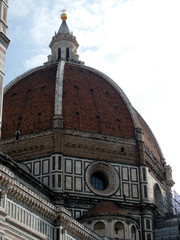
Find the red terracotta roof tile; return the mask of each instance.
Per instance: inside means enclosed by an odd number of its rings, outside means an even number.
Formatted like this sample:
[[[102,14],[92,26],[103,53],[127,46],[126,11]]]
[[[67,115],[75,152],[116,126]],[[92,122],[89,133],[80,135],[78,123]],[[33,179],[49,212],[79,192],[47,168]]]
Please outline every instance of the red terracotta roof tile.
[[[111,135],[118,136],[126,138],[134,138],[134,127],[132,119],[128,109],[125,103],[118,92],[104,78],[97,74],[93,72],[75,65],[70,64],[66,64],[64,73],[63,98],[63,109],[64,127],[67,128],[80,130]]]
[[[103,201],[98,204],[92,209],[88,211],[85,215],[85,216],[88,215],[105,214],[110,213],[108,214],[112,214],[114,213],[124,215],[128,215],[128,213],[124,210],[120,208],[112,202],[108,201]]]
[[[56,72],[57,66],[53,64],[53,66],[42,69],[35,72],[23,78],[12,86],[4,95],[3,106],[2,138],[11,137],[15,135],[15,131],[19,130],[23,134],[52,128],[52,122],[54,111],[55,82],[56,78]]]

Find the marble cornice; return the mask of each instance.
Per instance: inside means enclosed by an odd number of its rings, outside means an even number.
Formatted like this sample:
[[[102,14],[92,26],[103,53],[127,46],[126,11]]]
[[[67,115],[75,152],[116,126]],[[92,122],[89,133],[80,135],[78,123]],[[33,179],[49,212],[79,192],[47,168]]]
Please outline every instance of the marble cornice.
[[[8,168],[4,166],[0,165],[0,183],[2,190],[2,194],[7,194],[8,199],[10,197],[17,201],[18,203],[20,202],[27,206],[28,207],[34,210],[46,218],[50,219],[52,222],[56,217],[56,207],[45,199],[39,195],[34,191],[17,180],[12,172],[8,170]]]
[[[66,213],[69,212],[66,210],[67,212],[64,212],[62,208],[57,214],[57,216],[58,224],[62,225],[64,229],[65,230],[69,231],[73,235],[79,238],[79,239],[86,240],[101,240],[102,238],[100,237],[92,231],[74,219],[72,219],[70,215]]]

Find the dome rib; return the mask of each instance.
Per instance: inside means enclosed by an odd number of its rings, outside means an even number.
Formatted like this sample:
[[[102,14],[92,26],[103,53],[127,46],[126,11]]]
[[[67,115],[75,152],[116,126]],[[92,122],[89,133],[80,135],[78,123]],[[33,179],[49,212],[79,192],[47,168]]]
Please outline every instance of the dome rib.
[[[62,115],[62,104],[63,88],[63,81],[64,69],[65,63],[64,61],[60,61],[58,64],[57,72],[56,74],[56,78],[55,95],[55,105],[54,114],[57,115]]]

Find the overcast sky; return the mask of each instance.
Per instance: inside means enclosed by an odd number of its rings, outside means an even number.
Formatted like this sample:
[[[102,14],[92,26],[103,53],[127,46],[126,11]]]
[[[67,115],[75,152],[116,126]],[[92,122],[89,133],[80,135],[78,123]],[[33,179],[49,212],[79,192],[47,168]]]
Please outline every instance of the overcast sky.
[[[41,65],[47,61],[47,57],[50,53],[49,44],[55,31],[58,31],[61,23],[60,16],[62,8],[67,9],[68,20],[67,21],[69,28],[77,38],[79,45],[78,53],[81,61],[85,61],[86,65],[90,66],[102,71],[114,80],[123,90],[133,105],[146,121],[154,133],[160,145],[167,163],[172,166],[174,180],[176,184],[174,188],[180,193],[180,158],[179,154],[180,144],[180,112],[179,108],[180,98],[180,87],[179,83],[180,79],[180,32],[179,28],[180,20],[180,0],[60,0],[9,0],[8,25],[8,36],[11,42],[7,52],[5,85],[19,75],[32,68]]]

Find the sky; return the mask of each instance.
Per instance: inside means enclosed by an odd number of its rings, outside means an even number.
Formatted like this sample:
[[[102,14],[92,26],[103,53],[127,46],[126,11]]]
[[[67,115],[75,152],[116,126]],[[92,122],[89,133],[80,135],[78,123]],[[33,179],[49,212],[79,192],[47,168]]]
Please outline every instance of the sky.
[[[54,34],[59,28],[61,24],[60,14],[63,9],[67,10],[67,23],[70,30],[76,37],[79,44],[78,54],[80,55],[80,60],[85,62],[86,65],[93,67],[103,72],[115,81],[126,94],[132,104],[145,120],[150,127],[158,141],[168,165],[171,165],[173,172],[173,178],[176,183],[174,188],[180,195],[180,158],[179,154],[180,144],[180,110],[179,106],[180,100],[180,87],[179,83],[180,79],[180,33],[179,29],[180,17],[179,11],[180,7],[180,0],[60,0],[9,0],[8,21],[8,37],[11,41],[7,51],[5,85],[19,75],[32,68],[41,65],[47,61],[47,57],[50,53],[49,44]]]

